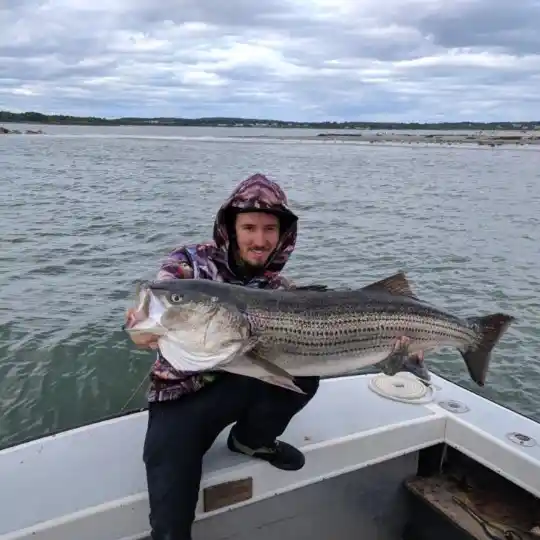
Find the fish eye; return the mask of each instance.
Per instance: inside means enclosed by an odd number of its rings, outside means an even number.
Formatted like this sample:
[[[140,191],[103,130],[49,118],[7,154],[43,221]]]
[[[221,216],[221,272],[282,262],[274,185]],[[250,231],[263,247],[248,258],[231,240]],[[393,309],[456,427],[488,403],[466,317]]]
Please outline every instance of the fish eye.
[[[181,302],[182,298],[181,294],[173,293],[170,295],[170,301],[173,303],[177,303]]]

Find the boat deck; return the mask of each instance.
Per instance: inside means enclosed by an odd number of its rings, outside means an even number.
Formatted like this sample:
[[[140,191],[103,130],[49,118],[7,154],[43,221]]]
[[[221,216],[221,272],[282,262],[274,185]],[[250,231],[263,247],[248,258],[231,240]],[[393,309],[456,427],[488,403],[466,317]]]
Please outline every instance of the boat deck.
[[[263,462],[229,452],[224,444],[228,429],[223,432],[205,457],[197,520],[204,521],[231,509],[254,503],[351,472],[409,455],[418,450],[444,442],[499,473],[535,496],[540,494],[540,425],[436,376],[432,380],[438,388],[433,401],[428,404],[403,403],[383,397],[370,390],[369,381],[376,375],[362,375],[323,381],[318,395],[291,423],[283,438],[303,449],[306,454],[306,465],[301,471],[291,472],[279,471]],[[143,538],[148,528],[148,507],[144,470],[141,458],[147,412],[138,412],[30,442],[0,451],[0,500],[0,539],[5,540],[23,539],[44,540],[82,540]],[[465,405],[467,412],[461,412],[459,407],[444,409],[444,401]],[[513,432],[520,433],[514,443],[507,435]]]
[[[303,450],[307,455],[308,464],[301,471],[276,474],[276,470],[265,465],[261,468],[281,482],[288,479],[291,487],[314,481],[314,475],[328,477],[355,468],[360,455],[365,465],[386,460],[393,456],[426,447],[444,439],[444,412],[420,406],[408,406],[398,402],[382,398],[366,388],[366,380],[360,385],[357,377],[341,379],[323,380],[318,396],[294,418],[282,438]],[[204,463],[204,485],[212,484],[214,477],[236,468],[252,466],[258,469],[262,465],[249,457],[230,453],[225,444],[228,428],[220,436],[208,453]],[[380,447],[374,442],[383,442],[384,435],[390,428],[393,433],[401,432],[400,441],[393,437]],[[369,446],[359,443],[369,436],[372,442]],[[267,478],[264,485],[270,485],[271,479]]]

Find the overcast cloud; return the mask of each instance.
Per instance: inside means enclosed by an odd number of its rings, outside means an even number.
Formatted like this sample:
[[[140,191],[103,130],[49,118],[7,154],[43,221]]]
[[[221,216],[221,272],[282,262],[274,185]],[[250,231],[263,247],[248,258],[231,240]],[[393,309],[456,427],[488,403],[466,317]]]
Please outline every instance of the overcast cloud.
[[[394,120],[398,121],[487,120],[540,120],[540,0],[241,0],[0,0],[0,109],[101,116],[236,116],[298,120]]]

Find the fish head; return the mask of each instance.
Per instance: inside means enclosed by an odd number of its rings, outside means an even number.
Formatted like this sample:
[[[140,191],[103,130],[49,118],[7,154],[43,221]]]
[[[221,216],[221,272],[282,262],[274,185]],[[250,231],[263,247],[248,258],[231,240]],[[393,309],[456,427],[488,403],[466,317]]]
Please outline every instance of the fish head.
[[[240,312],[234,304],[194,284],[195,280],[171,280],[166,282],[146,283],[139,293],[139,305],[134,317],[134,323],[126,330],[132,333],[143,332],[159,336],[159,346],[166,359],[178,369],[189,370],[208,369],[231,359],[233,354],[243,349],[250,338],[250,327],[248,319]]]

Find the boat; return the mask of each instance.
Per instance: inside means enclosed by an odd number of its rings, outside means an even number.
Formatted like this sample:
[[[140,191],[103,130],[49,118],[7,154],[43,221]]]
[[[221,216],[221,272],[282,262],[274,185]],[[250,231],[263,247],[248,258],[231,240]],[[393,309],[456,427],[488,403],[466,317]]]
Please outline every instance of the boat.
[[[540,424],[434,374],[430,388],[408,374],[387,375],[372,373],[323,380],[315,399],[295,417],[282,438],[299,446],[306,454],[306,466],[298,472],[281,471],[260,460],[228,452],[225,442],[229,427],[223,431],[205,457],[197,514],[193,529],[193,540],[251,539],[310,540],[425,540],[437,538],[462,538],[523,540],[540,536]],[[1,540],[132,540],[149,538],[148,503],[142,452],[148,413],[143,409],[26,442],[0,450],[0,536]]]

